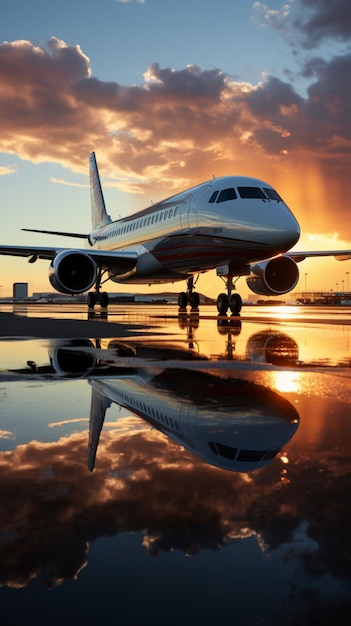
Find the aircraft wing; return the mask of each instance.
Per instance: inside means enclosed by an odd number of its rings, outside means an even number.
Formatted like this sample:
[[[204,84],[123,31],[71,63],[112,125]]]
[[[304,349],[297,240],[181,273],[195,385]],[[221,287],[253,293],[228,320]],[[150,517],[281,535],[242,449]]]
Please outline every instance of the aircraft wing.
[[[0,255],[25,257],[29,257],[29,262],[34,262],[38,259],[52,260],[62,251],[68,250],[74,252],[78,251],[91,257],[99,267],[106,269],[110,268],[119,273],[123,273],[130,270],[135,266],[138,257],[137,252],[129,251],[117,251],[95,250],[74,248],[45,247],[0,245]]]
[[[297,263],[302,261],[307,258],[318,257],[324,257],[333,256],[336,260],[340,261],[351,260],[351,250],[331,250],[327,251],[325,250],[323,251],[309,251],[305,252],[301,251],[294,251],[286,253],[283,255],[293,259]]]

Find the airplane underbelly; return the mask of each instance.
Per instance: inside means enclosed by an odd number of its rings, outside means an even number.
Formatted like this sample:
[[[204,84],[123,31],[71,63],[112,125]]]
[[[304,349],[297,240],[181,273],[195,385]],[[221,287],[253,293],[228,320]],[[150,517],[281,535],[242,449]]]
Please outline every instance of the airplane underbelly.
[[[169,271],[173,271],[181,273],[192,271],[212,269],[224,263],[236,263],[240,265],[252,260],[259,260],[268,253],[271,254],[267,244],[229,239],[219,236],[210,236],[197,233],[199,234],[185,234],[165,239],[157,244],[152,251],[153,256]]]

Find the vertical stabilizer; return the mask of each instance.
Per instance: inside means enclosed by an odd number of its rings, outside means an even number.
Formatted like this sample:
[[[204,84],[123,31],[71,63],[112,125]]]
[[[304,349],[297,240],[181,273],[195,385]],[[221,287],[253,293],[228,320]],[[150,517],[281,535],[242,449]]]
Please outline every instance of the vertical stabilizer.
[[[90,169],[90,183],[91,201],[92,223],[92,231],[100,227],[108,224],[112,221],[109,215],[107,214],[97,165],[94,151],[92,152],[89,159]]]
[[[94,468],[96,456],[100,435],[105,417],[106,411],[111,405],[111,401],[101,394],[99,392],[93,385],[92,387],[91,403],[89,432],[88,455],[88,469],[92,472]]]

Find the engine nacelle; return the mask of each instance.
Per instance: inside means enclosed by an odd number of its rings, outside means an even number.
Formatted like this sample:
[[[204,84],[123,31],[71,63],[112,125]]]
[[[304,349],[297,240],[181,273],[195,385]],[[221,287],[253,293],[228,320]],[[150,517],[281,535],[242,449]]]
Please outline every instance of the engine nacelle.
[[[281,256],[270,260],[259,263],[250,267],[251,273],[247,280],[247,284],[252,291],[259,295],[281,295],[290,292],[297,285],[299,278],[299,270],[295,261],[289,257],[285,256]]]
[[[61,342],[53,345],[49,351],[49,356],[51,364],[56,374],[61,376],[76,377],[85,377],[89,375],[92,370],[96,367],[97,361],[94,355],[94,347],[91,341],[87,339],[70,340],[67,344]]]
[[[79,294],[87,291],[95,284],[97,273],[97,268],[96,264],[90,256],[83,251],[67,250],[63,250],[57,254],[50,265],[49,270],[49,279],[51,284],[58,292],[66,294]]]

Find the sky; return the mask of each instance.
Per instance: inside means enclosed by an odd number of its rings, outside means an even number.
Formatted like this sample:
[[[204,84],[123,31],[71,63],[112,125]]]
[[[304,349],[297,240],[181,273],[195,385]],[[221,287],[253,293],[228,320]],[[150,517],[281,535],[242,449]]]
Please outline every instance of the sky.
[[[3,6],[0,27],[0,142],[1,244],[69,246],[73,240],[24,232],[20,228],[38,228],[87,232],[90,227],[90,196],[88,182],[88,156],[93,149],[96,153],[108,212],[114,220],[213,176],[241,174],[261,178],[276,188],[300,222],[302,236],[296,248],[303,250],[351,248],[351,37],[351,3],[347,0],[296,0],[257,2],[240,0],[176,0],[83,0],[52,2],[49,7],[47,0],[12,0]],[[351,263],[319,258],[301,263],[298,290],[339,290],[347,287]],[[0,296],[12,295],[12,282],[29,282],[29,291],[52,291],[45,260],[29,265],[26,260],[0,256]],[[199,277],[198,291],[215,297],[224,287],[213,273]],[[131,287],[108,282],[108,291],[146,291],[144,286]],[[249,291],[242,278],[237,288],[245,298]],[[168,286],[171,291],[183,290],[183,283]]]

